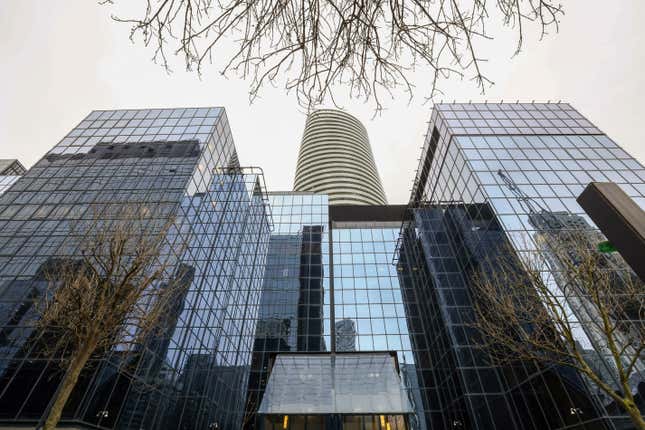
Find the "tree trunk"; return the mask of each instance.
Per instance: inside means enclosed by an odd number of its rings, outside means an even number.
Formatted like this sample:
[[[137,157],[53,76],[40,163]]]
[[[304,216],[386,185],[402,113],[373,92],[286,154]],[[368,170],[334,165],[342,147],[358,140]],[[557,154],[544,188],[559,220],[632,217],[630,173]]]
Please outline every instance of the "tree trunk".
[[[92,353],[94,348],[86,346],[76,352],[72,359],[66,372],[61,382],[61,388],[57,392],[56,397],[48,414],[42,430],[54,430],[60,419],[64,407],[78,380],[80,374]]]
[[[645,420],[641,414],[641,412],[633,401],[625,401],[624,406],[632,421],[638,430],[645,430]]]

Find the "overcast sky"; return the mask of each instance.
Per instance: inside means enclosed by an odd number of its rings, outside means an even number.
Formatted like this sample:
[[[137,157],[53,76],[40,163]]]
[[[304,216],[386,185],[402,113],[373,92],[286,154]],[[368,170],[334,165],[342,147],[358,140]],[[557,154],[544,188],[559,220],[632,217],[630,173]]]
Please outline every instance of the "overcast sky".
[[[297,153],[305,117],[292,95],[285,95],[281,89],[267,88],[253,105],[248,105],[248,84],[235,78],[223,79],[213,67],[201,79],[184,71],[178,60],[171,75],[150,61],[153,52],[129,42],[128,26],[110,21],[111,8],[97,5],[93,0],[2,0],[0,22],[0,158],[17,158],[28,168],[93,109],[205,106],[225,106],[242,165],[263,166],[268,187],[273,190],[289,190],[292,186]],[[519,56],[513,57],[514,43],[509,31],[488,28],[498,38],[481,48],[489,59],[485,70],[496,83],[483,94],[467,79],[442,85],[446,100],[534,101],[560,100],[569,102],[641,162],[645,162],[645,140],[642,133],[645,116],[645,6],[644,0],[561,0],[567,10],[559,32],[540,42],[531,36]],[[415,77],[419,85],[419,96],[409,104],[403,94],[388,103],[388,110],[372,120],[373,106],[357,100],[345,102],[344,107],[365,123],[390,204],[407,202],[431,107],[423,103],[425,70],[418,70]]]

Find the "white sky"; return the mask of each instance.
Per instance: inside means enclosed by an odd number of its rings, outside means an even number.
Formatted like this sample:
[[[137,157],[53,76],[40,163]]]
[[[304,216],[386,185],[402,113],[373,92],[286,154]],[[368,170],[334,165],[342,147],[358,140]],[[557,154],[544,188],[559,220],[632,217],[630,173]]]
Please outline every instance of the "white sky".
[[[260,99],[249,106],[247,83],[234,78],[222,79],[215,67],[208,69],[201,81],[196,75],[185,72],[178,58],[171,76],[150,61],[153,52],[128,41],[129,27],[110,21],[111,8],[97,5],[95,0],[0,0],[0,158],[19,158],[28,168],[54,145],[92,109],[200,106],[225,106],[242,165],[263,166],[270,190],[290,190],[292,185],[297,153],[305,118],[293,95],[285,95],[281,88],[265,88]],[[534,101],[560,100],[569,102],[641,162],[645,162],[645,140],[642,136],[645,116],[645,4],[642,0],[561,0],[567,10],[559,33],[548,36],[541,42],[530,36],[521,55],[513,57],[514,43],[508,31],[488,29],[498,39],[481,47],[489,60],[485,66],[489,77],[497,83],[483,95],[468,79],[443,85],[446,100]],[[415,75],[420,94],[409,105],[405,94],[388,103],[388,110],[372,120],[373,106],[359,101],[347,101],[343,107],[363,121],[368,131],[379,170],[390,204],[407,202],[431,107],[422,100],[428,89],[422,87],[427,71],[418,70]]]

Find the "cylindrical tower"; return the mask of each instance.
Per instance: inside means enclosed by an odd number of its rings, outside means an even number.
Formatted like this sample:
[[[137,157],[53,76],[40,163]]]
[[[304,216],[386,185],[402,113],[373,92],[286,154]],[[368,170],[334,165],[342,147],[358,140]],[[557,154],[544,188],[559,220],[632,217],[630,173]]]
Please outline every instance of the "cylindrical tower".
[[[307,191],[329,194],[329,204],[380,205],[387,204],[380,178],[378,174],[366,130],[360,121],[347,113],[337,110],[325,109],[315,111],[308,116],[305,126],[297,164],[294,187],[294,191]]]

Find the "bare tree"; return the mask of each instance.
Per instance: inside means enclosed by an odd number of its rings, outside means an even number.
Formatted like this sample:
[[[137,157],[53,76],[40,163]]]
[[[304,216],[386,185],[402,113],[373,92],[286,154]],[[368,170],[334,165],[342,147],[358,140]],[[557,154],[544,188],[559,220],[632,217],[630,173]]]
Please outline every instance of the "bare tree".
[[[54,429],[60,419],[62,411],[78,380],[79,376],[91,357],[101,351],[108,351],[113,347],[131,348],[162,329],[158,323],[183,294],[186,284],[174,281],[181,278],[181,274],[171,273],[174,266],[164,255],[168,252],[168,235],[173,225],[172,220],[152,219],[145,208],[126,207],[112,211],[111,221],[104,220],[105,213],[99,214],[89,221],[82,221],[74,230],[74,236],[82,238],[75,256],[50,260],[44,273],[48,282],[48,290],[39,306],[38,326],[42,334],[38,341],[44,353],[61,358],[65,368],[64,375],[44,417],[44,430]]]
[[[516,54],[521,49],[527,29],[532,22],[543,37],[550,29],[557,31],[563,8],[556,0],[380,0],[140,0],[146,7],[140,16],[127,18],[112,16],[117,21],[131,24],[131,39],[141,36],[144,44],[154,49],[154,60],[169,69],[168,52],[183,56],[187,69],[202,72],[204,65],[216,59],[223,65],[222,74],[233,72],[251,80],[250,99],[254,99],[265,82],[283,84],[288,91],[294,91],[301,105],[309,109],[329,98],[335,103],[335,84],[348,84],[350,96],[374,100],[380,110],[383,94],[393,96],[392,89],[403,88],[412,98],[414,85],[409,76],[417,65],[429,67],[432,73],[424,82],[430,89],[423,94],[431,97],[440,93],[438,80],[455,76],[472,78],[482,90],[491,83],[482,70],[483,58],[478,55],[479,42],[491,38],[487,30],[492,15],[500,18],[500,25],[514,28],[517,38]],[[119,0],[102,0],[103,4],[115,4]],[[228,49],[224,43],[233,43],[233,50]]]
[[[473,325],[482,335],[484,347],[496,363],[509,364],[517,360],[533,361],[543,365],[565,366],[577,370],[592,386],[612,400],[629,415],[636,428],[645,430],[645,421],[636,403],[634,393],[637,384],[642,383],[645,370],[645,286],[617,255],[605,255],[595,250],[587,232],[567,232],[556,241],[553,236],[537,236],[538,247],[521,264],[517,258],[508,258],[515,252],[503,253],[507,256],[494,259],[473,278],[473,295],[476,318]],[[604,364],[600,365],[591,358],[599,355]],[[581,339],[591,344],[594,348],[584,348]]]

